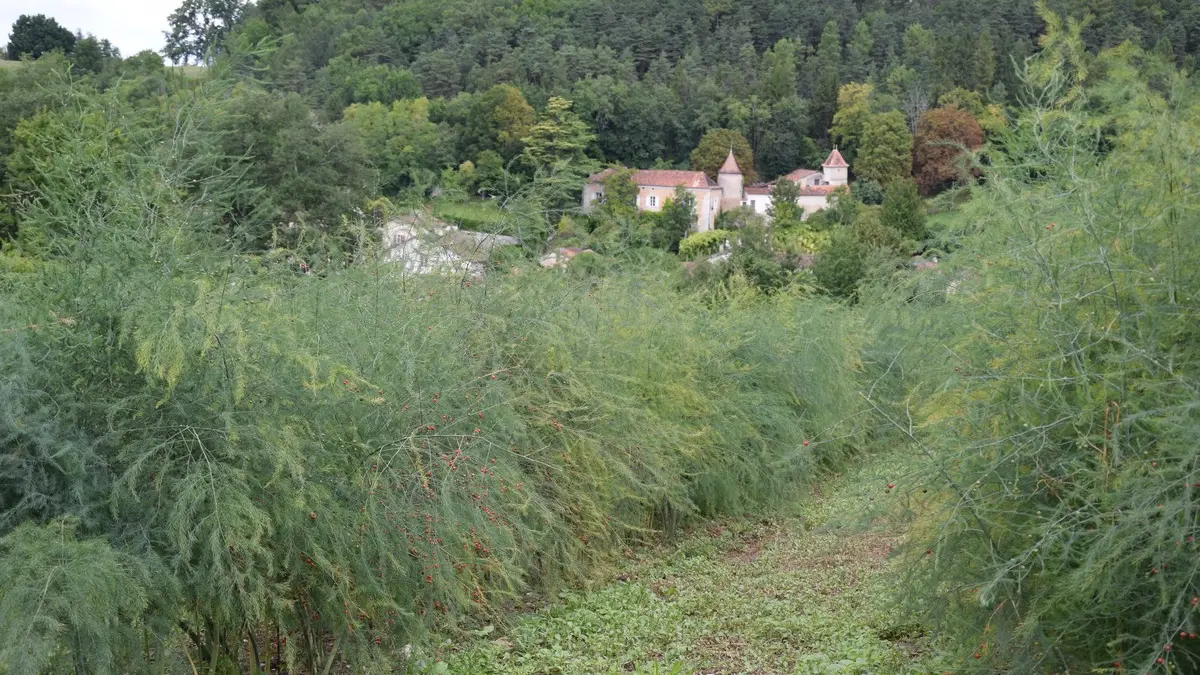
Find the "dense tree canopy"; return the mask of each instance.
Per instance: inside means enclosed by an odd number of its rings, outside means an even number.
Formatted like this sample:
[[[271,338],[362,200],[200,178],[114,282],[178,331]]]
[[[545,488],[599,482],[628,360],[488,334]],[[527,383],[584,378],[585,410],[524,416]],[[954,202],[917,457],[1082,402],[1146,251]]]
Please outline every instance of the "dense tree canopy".
[[[902,113],[896,110],[870,115],[864,122],[861,134],[861,146],[852,165],[857,176],[885,185],[893,181],[907,177],[911,170],[912,137],[909,133]]]
[[[223,47],[224,38],[239,20],[245,8],[245,0],[185,0],[168,18],[170,30],[165,33],[167,43],[164,53],[173,63],[186,62],[193,58],[198,63],[209,63]]]
[[[17,60],[26,55],[35,59],[48,52],[56,50],[71,54],[76,42],[76,36],[70,31],[63,27],[53,18],[38,13],[38,15],[21,15],[13,24],[7,45],[7,55],[9,60]]]
[[[731,150],[747,182],[755,179],[757,175],[753,172],[754,162],[753,151],[745,137],[737,131],[726,129],[714,129],[706,134],[691,155],[691,165],[694,170],[702,171],[711,178],[715,180],[721,167],[726,160]]]
[[[963,178],[969,170],[963,163],[963,153],[978,149],[984,142],[983,132],[978,122],[970,113],[957,107],[952,106],[928,111],[921,117],[913,143],[913,174],[923,194],[932,194],[942,188]]]

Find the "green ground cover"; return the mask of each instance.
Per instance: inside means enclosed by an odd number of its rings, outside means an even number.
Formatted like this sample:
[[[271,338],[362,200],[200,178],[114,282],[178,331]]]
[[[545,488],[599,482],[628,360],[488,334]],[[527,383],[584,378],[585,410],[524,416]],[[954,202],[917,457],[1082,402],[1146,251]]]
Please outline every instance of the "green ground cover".
[[[509,628],[484,627],[472,643],[443,650],[446,667],[452,673],[881,673],[932,672],[937,656],[927,630],[910,622],[896,592],[904,564],[899,554],[910,526],[908,497],[887,488],[906,474],[903,459],[894,455],[813,487],[809,494],[770,520],[727,519],[687,533],[676,543],[630,553],[610,582],[588,591],[564,594],[553,604],[520,617]]]
[[[434,202],[433,207],[433,212],[436,217],[453,223],[470,230],[492,232],[498,232],[505,229],[507,221],[512,218],[503,212],[495,200],[469,200],[465,201],[441,199]]]

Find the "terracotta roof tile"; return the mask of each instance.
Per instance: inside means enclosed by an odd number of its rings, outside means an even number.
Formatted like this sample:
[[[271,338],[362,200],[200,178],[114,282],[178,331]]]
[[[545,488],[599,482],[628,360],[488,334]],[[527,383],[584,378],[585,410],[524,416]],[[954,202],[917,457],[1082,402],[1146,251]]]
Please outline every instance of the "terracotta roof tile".
[[[838,168],[848,168],[849,166],[842,156],[838,149],[835,148],[830,154],[826,161],[822,165],[823,167]]]
[[[588,177],[588,183],[600,183],[617,171],[617,168],[608,168]]]
[[[814,170],[800,168],[802,169],[797,169],[786,175],[784,177],[794,182],[798,182],[806,178],[821,173]]]
[[[665,170],[640,170],[635,173],[634,178],[635,183],[639,185],[670,187],[682,186],[692,188],[699,188],[712,187],[716,185],[702,171]]]
[[[745,187],[744,192],[749,195],[769,195],[771,192],[771,186],[766,184],[754,185]]]
[[[671,187],[681,186],[689,188],[700,188],[715,187],[715,183],[708,178],[703,172],[697,171],[673,170],[636,170],[632,176],[634,183],[640,186]],[[593,175],[588,180],[592,183],[600,183],[618,170],[614,168],[610,168]]]
[[[849,186],[821,185],[819,186],[807,186],[801,187],[800,192],[801,196],[825,196],[831,194],[839,187],[847,187],[847,191]]]
[[[731,148],[727,157],[723,164],[719,169],[718,174],[740,174],[742,173]]]

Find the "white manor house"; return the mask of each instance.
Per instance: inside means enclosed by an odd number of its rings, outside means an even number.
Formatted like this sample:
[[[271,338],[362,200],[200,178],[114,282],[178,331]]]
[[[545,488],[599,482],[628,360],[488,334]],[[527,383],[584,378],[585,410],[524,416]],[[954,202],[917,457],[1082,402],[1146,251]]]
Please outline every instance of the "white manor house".
[[[702,171],[672,170],[637,170],[631,177],[638,188],[637,207],[639,211],[660,211],[667,200],[673,198],[676,187],[683,187],[695,196],[697,215],[696,232],[712,230],[718,213],[748,206],[756,213],[765,216],[771,204],[771,190],[773,183],[762,183],[744,186],[744,177],[731,149],[714,182]],[[848,164],[836,147],[823,164],[821,170],[797,169],[776,180],[791,180],[801,188],[798,204],[803,210],[804,218],[828,206],[831,193],[837,188],[848,184]],[[610,168],[589,177],[583,191],[583,207],[586,212],[604,197],[604,180],[618,170]]]

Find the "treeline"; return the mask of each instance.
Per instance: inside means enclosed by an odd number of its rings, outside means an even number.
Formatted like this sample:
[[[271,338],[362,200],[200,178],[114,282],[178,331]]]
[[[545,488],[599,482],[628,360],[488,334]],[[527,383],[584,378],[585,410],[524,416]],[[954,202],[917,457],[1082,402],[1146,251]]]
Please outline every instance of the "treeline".
[[[996,104],[1014,103],[1019,87],[1016,65],[1034,52],[1044,27],[1032,0],[997,3],[972,0],[945,2],[700,2],[696,0],[521,3],[425,0],[401,3],[328,2],[264,2],[248,10],[234,40],[279,39],[280,49],[266,61],[262,79],[267,86],[300,93],[334,119],[348,103],[412,96],[416,91],[431,99],[478,95],[498,84],[513,84],[538,109],[553,95],[574,101],[578,113],[595,129],[597,157],[631,166],[681,165],[706,131],[720,127],[738,130],[751,142],[761,175],[772,177],[822,159],[813,142],[827,149],[839,86],[851,82],[873,82],[914,125],[921,112],[955,89],[974,91]],[[1095,15],[1083,37],[1092,51],[1128,40],[1192,63],[1200,52],[1200,12],[1193,3],[1175,0],[1127,1],[1096,7],[1095,3],[1051,2],[1049,8],[1067,16]],[[475,159],[470,138],[456,145],[451,165]],[[457,124],[434,113],[434,121]]]
[[[914,134],[925,111],[949,104],[967,108],[984,127],[1018,101],[1020,69],[1046,28],[1034,0],[926,2],[740,3],[695,0],[519,3],[470,0],[395,2],[264,2],[248,5],[226,0],[188,0],[172,16],[166,52],[174,59],[227,66],[243,83],[243,123],[230,122],[229,152],[254,156],[254,177],[271,197],[275,220],[330,223],[372,197],[412,190],[427,194],[438,186],[474,195],[510,192],[547,166],[525,156],[528,135],[554,114],[556,124],[583,123],[578,162],[564,184],[607,162],[640,167],[686,167],[707,132],[729,128],[745,138],[752,153],[751,169],[764,179],[820,163],[831,145],[849,146],[851,163],[858,138],[837,125],[836,113],[854,103],[843,89],[850,84],[870,85],[872,113],[896,112]],[[1046,3],[1064,16],[1093,16],[1081,33],[1082,46],[1090,52],[1128,40],[1188,67],[1200,53],[1200,9],[1185,0],[1082,2],[1060,0]],[[131,69],[112,53],[84,64],[72,53],[76,77],[86,74],[102,90],[122,75],[123,86],[155,69],[148,53],[136,55]],[[32,110],[18,100],[0,118],[0,135],[8,137],[14,118]],[[28,90],[29,79],[11,73],[1,76],[0,90]],[[891,120],[868,144],[887,144],[896,127]],[[553,99],[571,102],[566,116],[549,108]],[[318,156],[336,165],[327,171],[311,160]],[[557,206],[571,202],[564,189]]]

